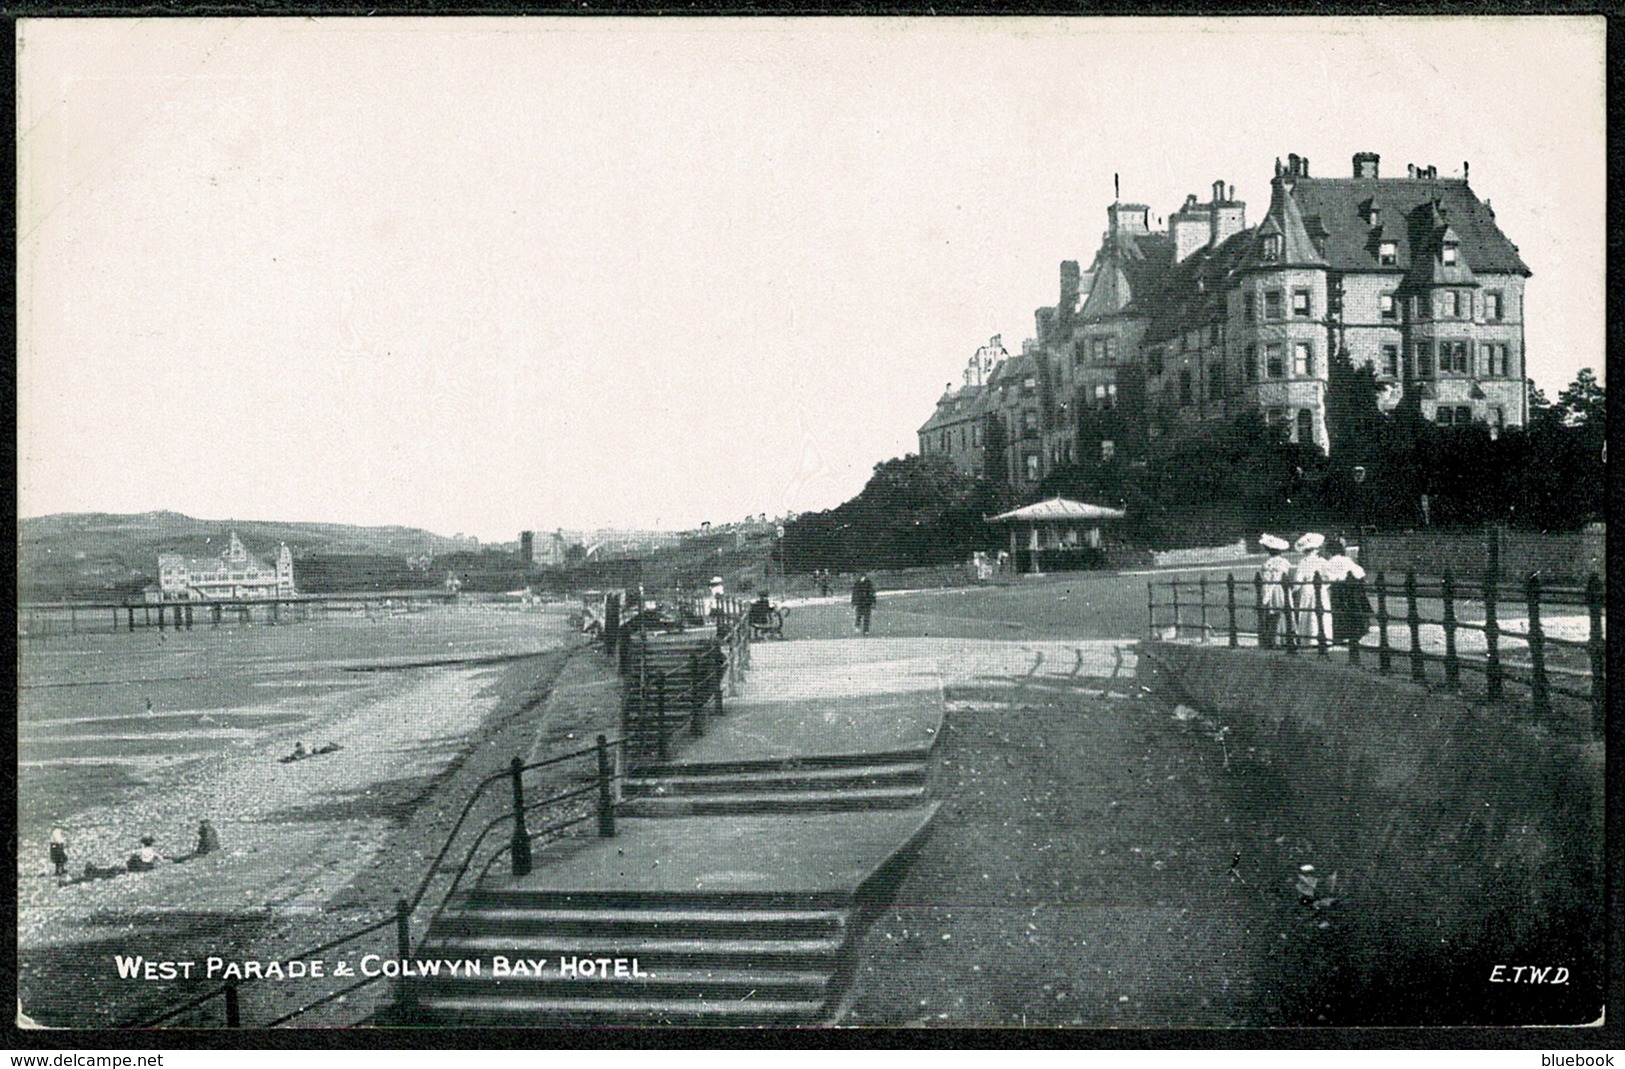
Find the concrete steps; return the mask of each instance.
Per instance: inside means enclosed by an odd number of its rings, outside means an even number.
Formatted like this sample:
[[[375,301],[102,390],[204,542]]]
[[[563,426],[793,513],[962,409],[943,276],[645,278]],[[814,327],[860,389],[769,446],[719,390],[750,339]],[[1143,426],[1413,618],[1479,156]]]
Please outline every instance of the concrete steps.
[[[843,906],[785,905],[786,896],[717,893],[535,892],[520,888],[476,891],[442,916],[415,953],[417,960],[481,961],[480,974],[418,976],[407,981],[405,1010],[413,1024],[482,1025],[721,1024],[727,1025],[814,1024],[824,1018],[839,991],[856,911],[848,895]],[[497,957],[530,963],[521,975],[494,975]]]
[[[921,803],[926,797],[928,768],[925,755],[875,758],[869,755],[835,755],[823,758],[735,762],[725,767],[679,764],[641,769],[626,780],[620,812],[645,817],[833,811],[907,807]]]

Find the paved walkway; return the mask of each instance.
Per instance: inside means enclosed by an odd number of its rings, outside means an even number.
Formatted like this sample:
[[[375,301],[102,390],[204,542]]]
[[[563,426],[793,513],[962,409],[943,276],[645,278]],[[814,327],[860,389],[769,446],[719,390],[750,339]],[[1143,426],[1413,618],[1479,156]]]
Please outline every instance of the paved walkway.
[[[626,891],[850,893],[922,832],[935,810],[934,804],[879,811],[719,815],[619,820],[614,839],[575,839],[539,853],[532,875],[492,886],[573,893]],[[937,657],[903,656],[879,643],[811,641],[757,644],[752,650],[752,663],[740,695],[726,700],[724,716],[709,720],[705,737],[686,741],[676,756],[679,764],[785,761],[799,758],[929,751],[942,729],[943,697]]]

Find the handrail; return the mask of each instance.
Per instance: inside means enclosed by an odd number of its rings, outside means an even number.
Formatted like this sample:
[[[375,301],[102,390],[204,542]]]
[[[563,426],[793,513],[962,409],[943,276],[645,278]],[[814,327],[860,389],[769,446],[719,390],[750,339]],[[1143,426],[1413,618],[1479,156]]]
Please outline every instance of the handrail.
[[[1404,573],[1402,582],[1379,570],[1362,585],[1366,595],[1376,597],[1371,619],[1377,628],[1376,639],[1321,634],[1325,621],[1335,632],[1338,611],[1330,606],[1332,584],[1319,575],[1303,581],[1289,575],[1267,585],[1284,596],[1265,599],[1266,584],[1260,571],[1238,579],[1234,571],[1217,580],[1147,580],[1147,628],[1153,638],[1165,627],[1175,640],[1185,631],[1228,637],[1228,647],[1238,647],[1240,635],[1257,636],[1259,647],[1281,649],[1289,655],[1310,652],[1326,658],[1332,649],[1346,651],[1350,665],[1360,665],[1374,652],[1379,672],[1394,672],[1396,659],[1407,663],[1413,682],[1428,683],[1427,664],[1442,664],[1444,686],[1459,689],[1462,669],[1484,676],[1486,697],[1501,700],[1505,683],[1525,687],[1537,718],[1553,715],[1552,695],[1562,695],[1590,703],[1592,730],[1603,733],[1606,714],[1606,610],[1603,579],[1594,573],[1577,602],[1552,599],[1533,573],[1514,597],[1501,598],[1508,586],[1486,575],[1484,583],[1458,582],[1448,570],[1437,583],[1420,583],[1414,572]],[[1586,638],[1547,635],[1541,610],[1556,604],[1569,616],[1579,607]],[[1459,650],[1456,637],[1463,631],[1483,636],[1483,649]],[[1482,607],[1483,620],[1464,620],[1457,614],[1462,607]],[[1311,619],[1308,634],[1294,623],[1306,612]],[[1527,655],[1527,661],[1505,662],[1507,650]],[[1443,653],[1428,648],[1442,631]],[[1159,589],[1169,596],[1159,601]]]

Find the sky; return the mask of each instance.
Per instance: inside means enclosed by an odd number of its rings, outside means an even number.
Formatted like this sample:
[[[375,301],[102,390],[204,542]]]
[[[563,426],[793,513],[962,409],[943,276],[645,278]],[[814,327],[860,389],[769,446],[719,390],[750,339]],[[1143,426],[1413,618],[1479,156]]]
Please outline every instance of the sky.
[[[1604,373],[1605,148],[1603,20],[1601,18],[680,20],[424,19],[25,20],[18,29],[19,514],[170,509],[201,518],[400,524],[512,542],[520,530],[610,526],[678,528],[833,507],[859,491],[878,462],[910,452],[943,387],[994,333],[1013,353],[1057,294],[1059,261],[1093,257],[1114,186],[1162,218],[1221,179],[1261,218],[1276,157],[1307,156],[1314,176],[1346,176],[1354,152],[1377,151],[1388,176],[1415,162],[1470,181],[1533,271],[1526,297],[1528,373],[1552,397],[1585,365]]]

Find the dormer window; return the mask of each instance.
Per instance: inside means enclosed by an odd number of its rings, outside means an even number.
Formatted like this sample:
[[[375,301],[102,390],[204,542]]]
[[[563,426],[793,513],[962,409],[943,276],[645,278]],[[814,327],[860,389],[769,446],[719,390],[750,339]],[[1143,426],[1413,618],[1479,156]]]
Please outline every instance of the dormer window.
[[[1267,261],[1275,262],[1280,260],[1283,254],[1284,243],[1282,234],[1277,233],[1265,235],[1263,246],[1263,258]]]
[[[1373,203],[1367,210],[1367,224],[1374,227],[1380,225],[1381,221],[1381,208]]]
[[[1457,262],[1457,244],[1453,242],[1447,242],[1442,246],[1441,255],[1443,264],[1447,266],[1455,265]]]
[[[1384,241],[1379,244],[1378,255],[1379,263],[1383,265],[1397,265],[1397,243],[1392,241]]]

